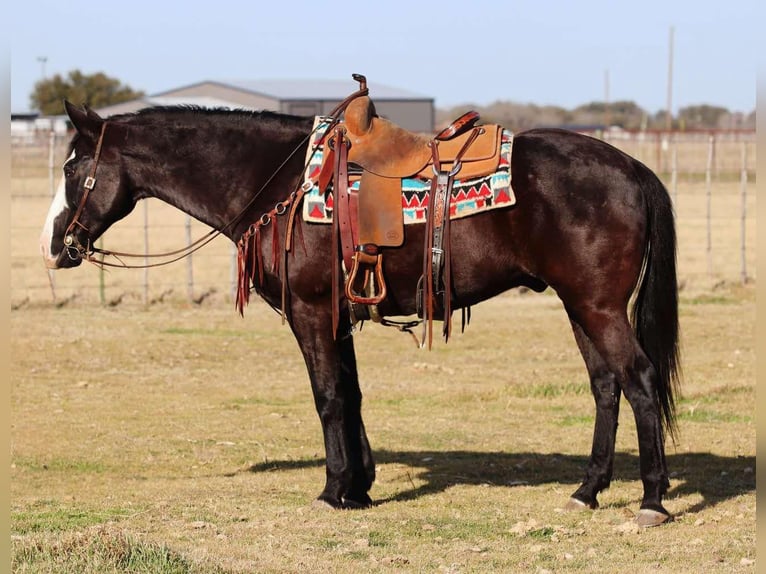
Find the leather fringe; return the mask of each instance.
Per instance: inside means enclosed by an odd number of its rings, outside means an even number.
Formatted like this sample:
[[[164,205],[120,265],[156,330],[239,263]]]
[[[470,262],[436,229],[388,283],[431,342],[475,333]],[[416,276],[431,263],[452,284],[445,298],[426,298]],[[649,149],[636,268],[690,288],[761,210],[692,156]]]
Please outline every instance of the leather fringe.
[[[287,252],[292,248],[292,227],[295,222],[295,213],[297,206],[304,194],[300,192],[295,192],[286,200],[276,205],[274,209],[265,214],[245,231],[237,243],[237,288],[235,306],[242,317],[245,307],[249,302],[251,289],[257,290],[263,287],[265,278],[262,248],[262,228],[271,225],[272,229],[271,241],[272,253],[270,271],[279,276],[282,284],[281,307],[281,313],[284,321],[287,296],[287,275],[286,271],[287,259]],[[280,243],[278,216],[287,213],[289,208],[288,224],[289,228],[286,232],[286,243],[283,250]],[[283,261],[280,265],[280,255],[285,256]]]
[[[250,287],[253,266],[250,255],[251,247],[251,239],[254,227],[252,225],[242,236],[237,244],[237,264],[238,272],[237,277],[236,308],[240,315],[243,316],[245,306],[249,303]]]

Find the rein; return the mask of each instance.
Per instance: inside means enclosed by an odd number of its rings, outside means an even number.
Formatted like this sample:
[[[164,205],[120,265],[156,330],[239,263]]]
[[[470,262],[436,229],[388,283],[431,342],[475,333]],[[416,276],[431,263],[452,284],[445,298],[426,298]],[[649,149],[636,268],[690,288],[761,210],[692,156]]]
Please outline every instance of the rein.
[[[86,246],[82,245],[72,232],[76,225],[86,232],[90,231],[79,220],[90,193],[95,188],[96,176],[108,121],[104,121],[97,144],[92,168],[83,185],[83,194],[73,218],[64,234],[64,244],[71,259],[80,258],[101,267],[115,267],[129,269],[139,269],[163,266],[180,260],[199,250],[225,231],[240,221],[256,200],[299,150],[314,134],[319,127],[315,127],[288,155],[237,215],[219,229],[214,229],[192,243],[182,248],[164,253],[150,254],[142,254],[105,250],[92,246],[89,237]],[[353,73],[353,79],[360,83],[359,89],[348,96],[333,109],[328,117],[331,121],[328,130],[340,121],[340,116],[351,101],[368,93],[365,76]],[[263,214],[258,221],[261,225],[267,225],[275,214],[280,216],[296,198],[302,198],[304,184],[290,194],[287,200],[280,202],[269,212]],[[130,265],[121,261],[120,257],[131,258],[173,258],[159,263]],[[109,256],[115,257],[120,263],[110,263],[103,259]],[[308,166],[304,164],[303,173]]]

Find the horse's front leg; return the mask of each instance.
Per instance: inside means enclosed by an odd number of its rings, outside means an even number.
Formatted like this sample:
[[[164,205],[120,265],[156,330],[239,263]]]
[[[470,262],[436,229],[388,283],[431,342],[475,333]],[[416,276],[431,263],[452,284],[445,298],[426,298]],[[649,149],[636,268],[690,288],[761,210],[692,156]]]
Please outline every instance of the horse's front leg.
[[[295,301],[292,311],[291,325],[305,360],[311,381],[315,404],[322,426],[326,456],[326,485],[317,500],[334,508],[356,508],[369,506],[372,501],[368,494],[375,477],[375,466],[361,415],[362,394],[359,385],[354,347],[347,317],[341,319],[341,325],[348,325],[343,336],[333,339],[331,313],[317,306]]]

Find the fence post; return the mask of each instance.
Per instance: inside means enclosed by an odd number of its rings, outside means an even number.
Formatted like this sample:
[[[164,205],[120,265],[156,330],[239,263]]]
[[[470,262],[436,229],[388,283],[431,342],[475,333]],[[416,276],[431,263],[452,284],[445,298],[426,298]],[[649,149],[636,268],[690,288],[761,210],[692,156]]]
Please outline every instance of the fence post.
[[[194,288],[193,269],[192,256],[191,251],[187,257],[187,295],[190,301],[194,301]],[[187,215],[185,223],[186,236],[187,246],[191,246],[192,242],[191,223],[191,216]]]
[[[56,191],[55,187],[54,168],[55,142],[55,133],[52,129],[49,133],[48,168],[49,172],[49,191],[52,200],[55,196]],[[55,270],[49,269],[47,271],[52,294],[52,299],[55,305],[57,299],[56,292]]]
[[[746,225],[747,203],[747,183],[748,179],[747,168],[747,141],[742,141],[742,151],[741,155],[742,159],[741,178],[741,280],[742,284],[746,284],[748,280],[746,262]]]
[[[667,134],[664,134],[658,131],[655,138],[656,158],[656,168],[655,172],[659,174],[663,173],[663,161],[662,161],[666,147],[667,139],[666,141]]]
[[[48,167],[49,169],[49,189],[52,197],[55,193],[55,178],[54,174],[55,164],[55,140],[56,136],[54,131],[52,129],[49,133]]]
[[[148,269],[149,261],[149,224],[148,201],[144,199],[143,204],[144,228],[144,239],[145,249],[144,264],[145,266],[143,276],[143,299],[144,305],[148,305],[149,299],[149,267]]]
[[[232,243],[230,247],[231,256],[230,261],[230,291],[231,301],[234,302],[236,301],[236,297],[238,277],[238,268],[237,259],[238,253],[236,244]]]
[[[714,135],[710,135],[708,149],[706,173],[706,198],[707,202],[706,209],[707,237],[707,258],[708,276],[712,277],[713,270],[712,257],[712,237],[711,210],[712,176],[713,162],[715,139]]]
[[[671,162],[671,185],[674,208],[677,216],[678,211],[677,200],[678,202],[677,174],[677,139],[674,133],[673,140]]]
[[[102,306],[106,305],[105,286],[105,266],[99,266],[99,292],[100,302]],[[97,247],[102,250],[104,246],[103,237],[100,237],[97,242]]]

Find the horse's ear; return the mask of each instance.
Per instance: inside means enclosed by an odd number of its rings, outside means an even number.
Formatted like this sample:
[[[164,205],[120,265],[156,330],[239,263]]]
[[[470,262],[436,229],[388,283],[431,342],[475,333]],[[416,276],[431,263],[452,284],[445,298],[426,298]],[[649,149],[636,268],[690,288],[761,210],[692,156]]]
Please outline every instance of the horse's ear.
[[[79,134],[95,141],[99,135],[103,119],[94,112],[84,107],[82,108],[76,106],[65,99],[64,106],[67,114],[73,125]]]
[[[88,117],[94,121],[103,122],[103,118],[99,115],[91,108],[86,104],[84,104],[83,107],[85,110]]]

